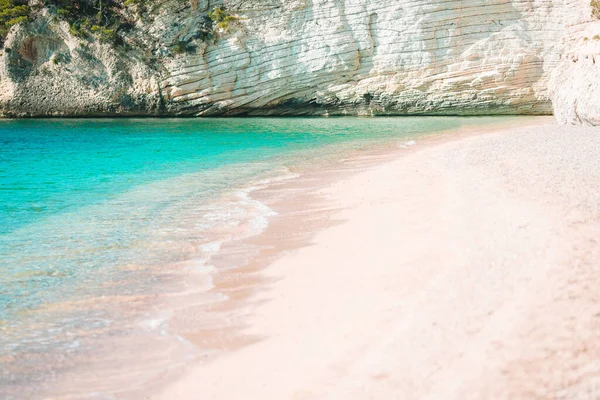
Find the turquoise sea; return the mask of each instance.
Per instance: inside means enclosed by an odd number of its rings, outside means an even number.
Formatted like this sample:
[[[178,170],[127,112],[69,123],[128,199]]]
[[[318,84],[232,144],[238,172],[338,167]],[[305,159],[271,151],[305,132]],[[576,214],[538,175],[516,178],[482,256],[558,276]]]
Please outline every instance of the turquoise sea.
[[[76,378],[82,353],[104,352],[106,343],[126,337],[141,326],[130,323],[160,312],[160,302],[150,305],[149,298],[181,290],[185,274],[173,272],[169,266],[206,259],[221,243],[239,235],[257,235],[267,222],[270,210],[251,198],[249,187],[273,179],[292,176],[291,171],[374,145],[391,144],[465,126],[500,122],[497,118],[416,117],[412,118],[246,119],[205,119],[201,120],[163,119],[0,120],[0,366],[0,398],[34,398],[67,377]],[[202,280],[195,279],[190,281],[202,287]]]

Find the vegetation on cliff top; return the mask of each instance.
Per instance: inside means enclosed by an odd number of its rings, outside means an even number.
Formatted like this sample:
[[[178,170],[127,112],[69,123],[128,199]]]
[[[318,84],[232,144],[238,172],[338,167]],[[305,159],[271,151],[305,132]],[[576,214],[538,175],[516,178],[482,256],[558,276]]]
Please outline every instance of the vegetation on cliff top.
[[[42,7],[47,8],[60,19],[68,22],[70,33],[75,36],[84,39],[94,39],[118,45],[123,44],[123,35],[134,27],[136,17],[144,14],[151,0],[43,0],[35,2],[26,0],[0,0],[0,47],[1,47],[11,27],[19,23],[26,22],[35,17],[36,13],[32,12]],[[199,40],[203,41],[215,38],[218,33],[227,33],[233,24],[239,21],[239,17],[233,15],[224,7],[220,5],[215,7],[205,15],[204,19],[196,29],[196,33],[177,42],[171,49],[174,53],[183,53],[193,50],[193,40]]]
[[[137,6],[143,2],[143,0],[127,0],[123,1],[117,0],[45,0],[45,5],[53,7],[55,9],[58,16],[68,22],[70,26],[70,32],[75,36],[83,38],[94,36],[102,41],[119,44],[122,40],[119,34],[132,28],[133,24],[125,15],[124,10],[128,7],[133,6]]]
[[[29,19],[30,9],[27,4],[27,1],[23,0],[0,0],[0,47],[2,46],[7,34],[12,26],[22,22],[27,22]]]
[[[147,0],[43,0],[30,7],[27,0],[0,0],[0,47],[1,47],[11,27],[19,23],[27,22],[33,17],[32,8],[45,7],[55,12],[58,17],[68,22],[71,34],[83,38],[96,37],[102,41],[119,44],[122,40],[119,34],[132,28],[133,22],[129,19],[132,14],[124,12],[128,7],[139,11],[143,10]]]

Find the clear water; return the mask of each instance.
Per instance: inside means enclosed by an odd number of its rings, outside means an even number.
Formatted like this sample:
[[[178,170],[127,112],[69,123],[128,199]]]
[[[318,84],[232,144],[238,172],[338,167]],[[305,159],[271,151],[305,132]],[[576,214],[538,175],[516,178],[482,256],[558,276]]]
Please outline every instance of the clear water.
[[[7,388],[22,387],[37,379],[55,380],[60,363],[53,352],[80,351],[82,347],[92,346],[93,339],[83,339],[84,333],[95,332],[93,337],[112,334],[119,321],[136,315],[138,303],[130,302],[126,311],[115,311],[115,303],[105,299],[126,296],[130,299],[153,295],[178,279],[179,275],[164,271],[164,266],[201,257],[211,244],[229,238],[234,231],[260,229],[267,211],[238,191],[259,180],[284,174],[290,166],[318,161],[325,154],[331,155],[381,142],[411,139],[437,131],[498,121],[493,118],[430,118],[326,119],[95,120],[0,120],[0,362],[3,366],[0,376],[0,397],[15,396]]]

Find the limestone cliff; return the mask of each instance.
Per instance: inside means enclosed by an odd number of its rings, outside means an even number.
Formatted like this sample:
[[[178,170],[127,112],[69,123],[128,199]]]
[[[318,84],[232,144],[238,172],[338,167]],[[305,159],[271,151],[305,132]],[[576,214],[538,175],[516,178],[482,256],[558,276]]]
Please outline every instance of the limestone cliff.
[[[178,1],[157,2],[124,38],[125,46],[115,46],[72,37],[68,25],[47,9],[41,10],[31,22],[14,27],[8,35],[0,61],[0,112],[5,116],[82,115],[293,115],[513,114],[551,114],[552,107],[548,83],[570,42],[562,40],[573,24],[584,21],[589,14],[589,0],[468,0],[446,1],[412,0],[209,0]],[[226,27],[220,27],[210,40],[199,34],[207,13],[222,3],[236,19]],[[186,44],[183,52],[172,51],[179,42]]]
[[[586,21],[584,18],[584,22],[576,23],[568,27],[567,32],[563,38],[565,51],[563,52],[561,61],[554,72],[550,84],[550,91],[554,106],[554,114],[558,122],[563,123],[595,125],[600,125],[600,21]]]

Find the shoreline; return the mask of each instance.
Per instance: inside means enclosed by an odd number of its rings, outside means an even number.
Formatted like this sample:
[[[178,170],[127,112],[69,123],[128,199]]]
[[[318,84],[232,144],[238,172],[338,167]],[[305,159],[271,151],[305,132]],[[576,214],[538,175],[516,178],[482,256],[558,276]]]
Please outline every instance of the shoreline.
[[[447,113],[442,112],[436,113],[371,113],[367,111],[350,114],[340,112],[331,114],[325,109],[318,113],[293,114],[282,111],[278,113],[270,110],[253,109],[242,113],[205,115],[165,114],[137,113],[91,113],[83,115],[51,115],[45,114],[35,115],[0,115],[0,120],[10,120],[14,121],[23,120],[78,120],[95,119],[99,120],[118,119],[177,119],[188,120],[192,119],[203,120],[228,119],[271,119],[308,118],[313,119],[328,118],[341,119],[352,118],[369,119],[385,118],[454,117],[468,118],[489,117],[513,117],[534,118],[539,117],[543,118],[554,117],[554,112],[519,113],[514,111],[502,112],[491,112],[487,109],[481,113],[474,112],[470,113],[451,112]],[[262,110],[266,113],[261,114]]]
[[[399,298],[412,304],[421,302],[419,291],[410,286],[405,288],[409,294],[385,293],[388,286],[402,284],[403,276],[398,276],[398,271],[391,272],[387,270],[390,259],[407,257],[401,267],[409,266],[414,260],[404,254],[392,240],[398,237],[409,242],[408,252],[418,248],[419,257],[429,257],[427,248],[429,239],[422,236],[426,230],[444,229],[443,238],[454,243],[456,249],[466,248],[466,252],[480,252],[476,245],[471,246],[471,240],[476,243],[479,239],[475,232],[469,235],[470,240],[466,242],[453,238],[466,235],[465,230],[476,227],[460,224],[460,218],[468,220],[472,217],[464,212],[457,217],[445,215],[440,220],[439,204],[448,194],[448,185],[452,186],[454,178],[445,177],[446,181],[443,186],[437,177],[427,184],[420,182],[411,174],[401,173],[406,167],[413,168],[416,173],[430,178],[440,173],[439,166],[432,168],[442,160],[449,165],[466,162],[468,158],[464,148],[470,149],[479,146],[477,157],[463,165],[456,175],[456,180],[463,180],[469,176],[473,178],[468,186],[481,187],[484,193],[489,189],[495,192],[495,197],[484,197],[484,204],[476,204],[468,211],[477,214],[480,207],[487,207],[487,202],[498,202],[497,211],[503,212],[507,206],[517,219],[527,220],[522,226],[512,227],[510,234],[494,232],[478,232],[484,235],[490,233],[500,243],[504,236],[521,235],[520,230],[527,228],[531,222],[519,203],[523,201],[531,215],[536,217],[536,234],[548,240],[554,240],[557,247],[561,247],[561,238],[551,238],[547,231],[558,230],[566,236],[567,229],[560,224],[546,223],[545,219],[564,220],[560,207],[546,207],[556,194],[532,192],[516,183],[506,193],[502,187],[508,182],[501,182],[504,177],[496,171],[488,175],[472,174],[479,168],[489,173],[490,164],[509,157],[508,166],[520,173],[531,166],[537,177],[544,177],[545,170],[537,170],[531,164],[545,144],[543,138],[547,134],[551,144],[564,139],[564,145],[576,144],[566,139],[571,135],[593,132],[593,128],[567,127],[547,123],[550,117],[538,117],[512,120],[479,125],[471,125],[429,133],[416,137],[416,143],[411,137],[390,139],[357,148],[347,148],[337,154],[333,152],[316,163],[306,163],[295,165],[284,173],[269,172],[270,179],[258,179],[227,194],[226,198],[238,196],[242,192],[249,196],[246,200],[276,212],[267,212],[268,226],[258,235],[249,234],[225,243],[209,259],[213,288],[208,290],[200,289],[191,289],[190,293],[173,293],[152,305],[152,309],[165,317],[161,323],[154,319],[148,323],[157,325],[150,330],[166,328],[165,333],[182,342],[189,352],[175,349],[172,353],[167,352],[168,343],[156,359],[154,354],[140,357],[138,367],[145,378],[121,393],[116,397],[126,399],[146,398],[157,399],[192,399],[199,392],[206,392],[208,398],[248,398],[247,393],[251,393],[250,397],[281,398],[370,398],[407,398],[419,392],[419,397],[439,398],[452,388],[447,386],[442,390],[438,381],[429,382],[440,391],[434,395],[424,392],[420,395],[427,377],[423,376],[398,375],[373,373],[377,378],[361,376],[351,378],[369,387],[384,384],[399,384],[398,380],[408,380],[419,387],[399,391],[388,388],[374,395],[368,390],[363,393],[357,388],[350,388],[347,376],[343,381],[328,385],[326,391],[316,384],[301,381],[300,377],[304,374],[312,375],[314,369],[327,376],[326,381],[338,379],[332,375],[331,367],[324,366],[333,362],[340,363],[359,364],[360,368],[390,366],[380,360],[374,365],[364,365],[359,357],[355,360],[344,346],[357,345],[346,341],[363,341],[367,336],[374,342],[379,340],[378,332],[398,330],[390,325],[399,316],[386,314],[390,308],[404,309],[397,304]],[[490,397],[503,398],[504,393],[496,387],[490,393],[488,387],[483,386],[475,388],[471,387],[465,392],[461,389],[460,395],[456,394],[456,398],[471,398],[464,393],[473,392],[472,398]],[[322,347],[322,337],[330,341],[329,345],[334,349],[345,352],[344,360],[339,360],[339,354],[322,355],[314,352],[313,346]],[[391,278],[392,284],[382,281],[380,277],[372,279],[369,271],[362,271],[359,262],[370,267],[380,266]],[[188,267],[178,265],[174,274],[193,279],[187,287],[192,287],[195,281],[204,282],[206,275],[189,272]],[[578,378],[561,378],[560,389],[544,389],[557,398],[571,398],[560,394],[563,389],[568,390]],[[278,326],[281,322],[285,325],[295,325],[294,316],[281,309],[287,301],[289,310],[301,312],[298,319],[304,322],[293,331]],[[374,242],[368,244],[361,250],[363,243],[356,243],[356,235],[361,236],[367,232],[379,237],[382,243]],[[296,345],[304,346],[307,353],[313,352],[310,359],[303,354],[295,353],[289,342],[283,347],[283,341],[293,339]],[[379,285],[378,290],[367,289],[359,301],[354,298],[355,293],[360,293],[363,284],[354,280],[359,277],[370,286]],[[437,262],[458,258],[455,249],[447,249],[445,245],[440,245],[448,254],[433,259]],[[406,191],[406,186],[420,188],[416,194],[411,194],[411,200],[402,200],[395,196]],[[288,352],[290,359],[306,364],[303,371],[289,365],[295,364],[281,358],[283,353]],[[437,306],[424,303],[410,311],[419,313],[424,306],[426,312],[433,312]],[[505,222],[485,213],[480,218],[492,225]],[[429,274],[435,275],[432,268],[434,261],[416,263]],[[361,311],[361,307],[373,307],[373,311],[360,317],[348,314],[352,311]],[[479,294],[487,289],[496,290],[494,282],[479,282],[483,288],[475,290]],[[424,290],[433,285],[424,278],[419,278],[417,287]],[[111,369],[106,369],[101,373],[107,385],[111,386]],[[129,338],[118,346],[128,351],[126,344],[130,343],[131,349],[136,346],[134,338]],[[317,338],[311,330],[319,330],[320,326],[311,326],[316,318],[324,326]],[[369,227],[371,217],[377,219],[384,227],[380,233],[379,227]],[[485,254],[487,248],[477,256],[483,259],[500,257],[497,253]],[[340,271],[346,271],[346,264],[351,264],[352,277],[339,276]],[[522,132],[526,136],[535,131],[536,143],[520,138]],[[451,376],[446,378],[445,385],[463,378],[444,371]],[[454,196],[460,196],[462,190],[475,190],[465,186],[451,190]],[[521,294],[519,298],[524,297],[521,287],[512,281],[511,290]],[[471,317],[471,311],[466,307],[459,311],[453,311],[459,315],[465,314],[467,319]],[[357,259],[346,258],[342,251],[358,252]],[[351,294],[343,290],[344,284],[358,285]],[[400,229],[399,225],[407,225],[406,230],[416,230],[415,238]],[[446,286],[441,292],[441,298],[454,296]],[[228,380],[238,382],[241,388],[236,391],[227,384]],[[405,334],[419,344],[419,338],[409,329]],[[515,389],[508,398],[523,398],[522,393]],[[559,285],[554,279],[544,281],[558,291]],[[163,367],[146,371],[143,365],[148,363]],[[211,377],[208,381],[217,380],[216,384],[197,383],[206,377]],[[541,247],[543,242],[527,243],[531,237],[525,237],[525,244]],[[542,307],[542,296],[536,293],[536,307]],[[465,327],[470,336],[481,327]],[[522,322],[523,317],[513,312],[509,317]],[[391,351],[398,358],[404,357],[408,346],[403,352]],[[544,156],[560,157],[554,148]],[[281,376],[273,369],[272,365],[283,366]],[[436,320],[437,330],[444,332],[444,324]],[[428,335],[431,327],[421,327],[421,334]],[[437,350],[442,356],[451,351],[443,347]],[[322,301],[309,299],[313,290]],[[530,261],[536,266],[535,256],[524,251],[526,257],[534,257]],[[395,335],[384,334],[388,341],[396,340]],[[596,145],[588,136],[581,142]],[[470,373],[471,364],[464,364],[462,369]],[[491,317],[508,312],[493,310]],[[397,226],[389,226],[391,220],[403,222]],[[458,264],[452,269],[456,273],[463,273]],[[549,303],[553,301],[545,292],[543,300]],[[338,311],[333,312],[329,303],[338,305]],[[520,275],[519,280],[531,280],[530,276]],[[360,321],[358,332],[353,331],[356,321]],[[402,207],[386,205],[402,201]],[[346,303],[336,303],[337,299],[346,297]],[[520,154],[517,158],[510,158],[509,152]],[[262,375],[257,375],[253,368],[262,369]],[[376,318],[384,314],[388,320],[382,321]],[[374,212],[377,207],[386,208],[383,212]],[[371,344],[360,343],[364,348],[372,348]],[[197,260],[193,259],[183,264],[196,264]],[[421,360],[420,368],[430,368]],[[340,311],[346,314],[343,318],[336,316]],[[481,195],[475,191],[470,194],[477,198]],[[516,243],[508,243],[506,248],[511,249]],[[434,286],[441,285],[436,275]],[[453,227],[446,226],[449,220],[453,220]],[[453,363],[457,362],[456,355],[451,354]],[[513,373],[505,368],[502,375]],[[417,217],[413,213],[427,220],[427,224]],[[588,321],[594,321],[593,316],[586,316]],[[70,374],[70,380],[76,379],[76,375]],[[574,277],[567,277],[564,281],[571,281]],[[553,214],[542,214],[551,209]],[[461,290],[464,285],[456,280]],[[499,303],[501,295],[493,300]],[[363,299],[370,304],[362,306]],[[263,387],[256,386],[261,379]],[[383,301],[381,292],[388,297]],[[334,337],[341,340],[342,344],[338,344]],[[127,378],[121,377],[120,381],[127,382]],[[395,181],[400,175],[402,183]],[[563,249],[562,257],[569,252]],[[520,148],[511,142],[522,144]],[[577,165],[571,157],[571,165]],[[555,178],[549,171],[549,179]],[[478,343],[486,340],[478,337]],[[547,208],[540,211],[541,204]],[[536,182],[527,182],[534,187]],[[283,178],[282,174],[287,174],[289,178]],[[518,367],[527,371],[529,367]],[[269,391],[264,391],[264,387],[270,387]],[[305,346],[303,341],[312,342]],[[381,355],[381,349],[374,353]],[[423,355],[417,352],[417,359]],[[392,370],[402,368],[396,365]],[[278,394],[271,397],[271,391]],[[425,210],[435,210],[432,214]],[[536,316],[528,316],[534,321]],[[428,355],[427,363],[433,355]],[[459,203],[468,201],[462,198]],[[483,324],[479,321],[470,324]],[[560,133],[566,137],[561,140]],[[380,253],[389,254],[387,258]],[[589,306],[588,311],[596,308]],[[537,340],[547,339],[540,336]],[[68,396],[63,399],[77,398]],[[302,387],[298,391],[294,386]],[[311,267],[304,271],[306,265]],[[511,330],[502,326],[505,331]],[[585,391],[590,384],[586,383]],[[437,373],[429,371],[433,376]]]
[[[205,311],[214,314],[230,312],[245,307],[254,307],[247,302],[258,290],[265,289],[271,280],[262,276],[264,269],[274,261],[286,256],[288,252],[297,250],[310,245],[312,235],[336,225],[338,221],[331,221],[331,215],[339,211],[329,208],[318,210],[321,214],[302,227],[302,231],[288,243],[274,248],[273,241],[282,234],[281,230],[289,232],[289,227],[285,227],[285,219],[294,218],[292,214],[301,210],[303,206],[295,210],[285,210],[275,205],[278,215],[272,218],[266,232],[248,240],[249,244],[265,249],[262,254],[249,265],[218,273],[216,279],[216,292],[228,294],[229,300],[205,307]],[[437,135],[431,138],[433,142],[423,146],[423,141],[419,141],[418,146],[406,149],[385,150],[381,153],[365,157],[360,155],[350,168],[346,159],[345,166],[338,165],[339,170],[329,171],[328,181],[324,180],[323,174],[319,177],[321,189],[341,180],[387,163],[401,155],[439,145],[440,143],[455,142],[477,134],[478,126],[467,131],[448,137]],[[227,327],[224,331],[218,328],[210,330],[188,333],[186,338],[200,347],[216,348],[225,355],[230,351],[239,349],[259,340],[250,336],[244,338],[240,333],[245,327],[243,322],[237,329],[232,329],[232,320],[244,320],[243,316],[230,316],[225,317]],[[268,192],[281,192],[283,186],[291,186],[282,190],[294,191],[294,186],[302,186],[296,179],[280,182],[277,188],[270,186],[253,193],[263,201],[273,196]],[[220,255],[222,264],[230,255],[226,250]],[[488,130],[488,133],[503,132],[503,127]],[[305,174],[299,179],[312,180],[317,179]],[[163,382],[152,386],[158,388],[169,382]],[[233,247],[239,246],[239,243],[233,243]],[[177,381],[174,375],[169,378]],[[358,166],[366,161],[366,165]],[[295,203],[307,204],[303,201]],[[298,197],[298,193],[291,195]],[[314,181],[309,184],[314,186]],[[313,204],[317,204],[312,198]]]
[[[263,162],[249,163],[236,175],[226,169],[218,173],[233,177],[245,175],[251,179],[236,180],[229,190],[205,204],[202,200],[210,197],[198,196],[197,180],[204,186],[205,173],[192,171],[179,177],[175,181],[163,180],[124,193],[119,202],[128,202],[147,191],[159,191],[173,184],[183,193],[196,192],[182,203],[174,200],[159,217],[168,222],[174,214],[179,216],[173,226],[155,223],[154,231],[160,236],[165,228],[181,228],[202,234],[197,248],[189,242],[173,245],[180,250],[165,258],[183,261],[147,264],[143,256],[131,263],[115,265],[115,274],[126,278],[95,287],[88,296],[50,303],[31,311],[27,318],[32,319],[38,316],[59,321],[68,319],[70,323],[87,322],[86,316],[105,316],[106,328],[88,331],[79,329],[75,336],[57,337],[61,341],[55,352],[44,352],[39,368],[27,368],[19,375],[20,360],[35,359],[36,353],[26,353],[26,348],[9,356],[8,377],[13,370],[20,380],[9,378],[6,394],[17,393],[29,378],[35,384],[21,393],[44,393],[63,399],[113,393],[133,399],[146,386],[154,386],[157,376],[168,375],[167,383],[179,375],[180,369],[224,353],[228,343],[208,343],[198,331],[212,326],[216,330],[231,324],[228,316],[222,317],[211,310],[225,308],[224,295],[212,287],[211,275],[216,269],[219,277],[238,274],[237,265],[243,265],[270,244],[253,236],[256,228],[263,225],[261,218],[267,217],[271,210],[262,202],[270,197],[269,192],[277,196],[289,185],[310,188],[315,184],[323,186],[382,162],[382,155],[391,154],[389,148],[404,147],[403,153],[415,148],[406,144],[411,138],[423,141],[446,135],[453,137],[460,131],[483,125],[486,129],[507,123],[523,123],[534,118],[488,118],[393,120],[383,123],[367,123],[357,120],[331,123],[306,121],[301,131],[321,144],[303,145],[301,136],[296,149]],[[228,242],[231,235],[239,238],[240,234],[249,240],[236,240],[223,252],[219,252],[222,241]],[[93,207],[69,215],[73,220],[97,210]],[[206,211],[208,219],[192,231],[197,221]],[[281,181],[283,175],[290,176],[299,171],[301,178]],[[61,357],[60,350],[64,344],[69,347],[67,358]],[[110,290],[112,284],[122,284],[126,291]],[[287,249],[273,248],[271,252],[274,258]],[[210,255],[216,253],[219,264],[218,268],[213,265]],[[260,130],[266,120],[251,125]],[[296,128],[286,130],[285,123],[283,134],[296,132]],[[42,365],[50,366],[50,373],[44,373]],[[302,206],[302,202],[291,200],[290,204]],[[142,280],[141,285],[136,285],[135,276]],[[299,243],[289,242],[290,250]],[[233,335],[232,330],[226,329],[228,337]],[[285,206],[289,200],[280,199]],[[323,222],[316,218],[314,224]]]
[[[520,351],[532,347],[537,351],[573,351],[542,325],[541,349],[524,334],[510,336],[515,329],[507,321],[518,320],[516,331],[532,329],[531,322],[549,318],[562,327],[563,316],[570,322],[593,321],[589,316],[577,318],[569,314],[569,306],[546,311],[544,300],[553,304],[551,288],[560,289],[558,276],[566,274],[560,260],[570,257],[569,249],[558,245],[565,238],[548,233],[556,229],[565,234],[560,205],[546,206],[553,198],[527,199],[533,194],[517,184],[506,193],[501,183],[472,180],[493,192],[495,196],[481,195],[466,186],[460,186],[478,200],[498,203],[497,211],[506,208],[515,221],[496,218],[486,207],[480,218],[489,222],[486,232],[450,229],[445,224],[449,218],[455,228],[460,227],[461,219],[446,211],[442,220],[429,212],[438,210],[445,188],[420,183],[399,167],[435,163],[431,156],[463,151],[462,146],[489,146],[489,141],[503,145],[523,132],[539,140],[543,130],[552,131],[553,140],[562,140],[556,135],[590,131],[582,128],[535,124],[526,128],[498,128],[478,135],[477,128],[445,139],[439,134],[410,148],[372,154],[344,162],[326,171],[318,171],[253,193],[277,211],[264,233],[246,241],[262,251],[250,264],[215,275],[216,290],[229,298],[204,311],[221,322],[208,329],[184,334],[195,345],[219,349],[220,355],[189,366],[181,377],[170,376],[146,395],[152,399],[193,398],[194,393],[205,393],[208,398],[347,398],[420,396],[451,393],[452,397],[485,395],[518,398],[538,384],[548,394],[573,389],[587,364],[578,360],[576,372],[565,372],[565,376],[548,378],[529,372],[533,384],[523,385],[514,374],[528,364],[547,369],[547,359],[519,359]],[[441,361],[434,361],[426,350],[415,350],[416,366],[407,369],[385,358],[384,344],[376,344],[382,334],[389,343],[405,340],[392,354],[401,360],[412,346],[421,344],[418,334],[429,337],[431,328],[446,339],[434,344]],[[443,260],[454,261],[452,271],[442,274],[469,294],[448,317],[434,307],[439,301],[452,303],[454,293],[434,269]],[[463,236],[479,242],[481,232],[504,244],[503,251],[487,251],[485,246],[470,248]],[[506,267],[508,250],[522,252],[524,263],[533,269],[524,274]],[[423,236],[432,225],[443,225],[435,229],[443,255],[432,256]],[[404,185],[423,188],[424,199],[415,191],[410,199],[398,199],[388,185],[400,190]],[[378,235],[379,228],[370,222],[373,217],[384,226],[380,242],[355,243],[355,236]],[[491,260],[490,277],[462,260]],[[493,347],[499,335],[517,367],[506,368],[505,353]],[[428,319],[412,314],[408,321],[401,311],[431,313],[441,320],[428,327]],[[551,252],[547,261],[539,250],[547,244],[541,237],[561,249]],[[487,364],[494,366],[478,385],[473,378]],[[487,361],[469,347],[473,337],[483,353],[491,353]],[[403,271],[388,270],[390,260],[402,260]],[[548,225],[545,218],[551,213],[562,223]],[[215,265],[233,255],[224,248]],[[476,305],[487,287],[493,296],[483,297],[483,305]],[[526,294],[533,287],[544,292],[534,297]],[[451,371],[458,365],[462,365],[465,377]],[[395,174],[403,177],[401,184],[387,179]],[[436,292],[440,298],[432,304],[426,300]],[[405,223],[390,227],[388,217]],[[415,303],[414,308],[403,310],[402,302]],[[510,290],[495,287],[505,279]],[[461,327],[453,338],[449,325]],[[532,285],[537,279],[549,285],[548,293],[542,284]],[[535,240],[529,235],[528,226],[534,225]],[[456,351],[468,349],[466,361]],[[360,371],[371,368],[390,371],[371,371],[370,375]],[[473,218],[464,212],[458,215],[470,222]],[[489,227],[504,223],[499,233]],[[415,318],[413,330],[403,327]],[[477,174],[477,167],[470,166],[467,172]],[[408,249],[396,248],[406,240]],[[540,307],[545,313],[529,315]],[[491,153],[504,158],[501,149]],[[511,241],[515,234],[525,242]],[[516,292],[521,304],[510,298]],[[444,370],[444,360],[454,368]],[[402,213],[394,202],[403,203]],[[367,364],[369,356],[379,361]],[[526,247],[537,248],[533,255]],[[466,321],[453,320],[452,314]],[[494,379],[504,382],[505,390]]]
[[[365,148],[346,150],[343,156],[335,155],[314,165],[293,166],[286,174],[287,176],[251,184],[252,190],[243,189],[251,198],[269,209],[268,224],[260,233],[227,241],[210,259],[214,272],[211,276],[214,287],[209,292],[226,298],[207,306],[201,305],[202,313],[213,314],[210,318],[217,318],[214,313],[236,311],[247,306],[246,302],[254,295],[265,288],[269,280],[263,280],[261,274],[275,261],[289,253],[310,246],[314,235],[338,223],[332,218],[338,210],[329,199],[324,198],[322,192],[331,186],[420,150],[477,135],[484,129],[486,134],[495,134],[516,126],[535,126],[547,121],[548,117],[525,118],[521,121],[502,121],[481,125],[467,126],[429,133],[414,140],[410,138],[386,139],[383,143],[371,144]],[[179,326],[173,330],[202,349],[215,347],[220,351],[229,349],[221,343],[216,345],[211,341],[220,342],[217,332],[243,342],[232,346],[237,349],[252,341],[237,336],[240,332],[233,331],[227,322],[224,329],[214,328],[208,329],[211,340],[207,340],[202,332],[182,333],[187,331],[187,327]],[[201,317],[194,323],[204,322]],[[190,310],[184,309],[184,314]]]

